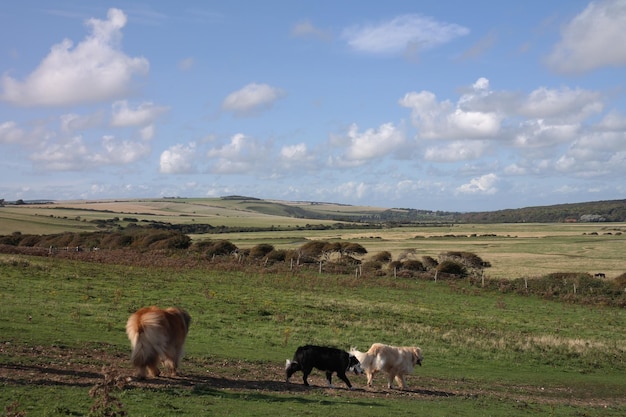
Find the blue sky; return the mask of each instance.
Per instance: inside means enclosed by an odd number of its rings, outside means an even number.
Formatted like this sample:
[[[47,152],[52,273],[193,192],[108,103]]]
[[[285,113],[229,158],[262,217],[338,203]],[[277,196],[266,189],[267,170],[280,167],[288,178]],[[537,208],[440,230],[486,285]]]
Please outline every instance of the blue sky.
[[[405,1],[149,1],[24,1],[4,3],[0,13],[0,193],[5,200],[215,197],[237,194],[260,198],[453,211],[475,211],[626,198],[626,1]]]

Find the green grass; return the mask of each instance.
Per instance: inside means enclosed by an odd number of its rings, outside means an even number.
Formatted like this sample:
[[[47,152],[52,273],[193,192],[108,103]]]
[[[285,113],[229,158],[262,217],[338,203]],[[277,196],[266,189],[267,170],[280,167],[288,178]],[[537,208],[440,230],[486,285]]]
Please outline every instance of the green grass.
[[[30,366],[37,370],[89,365],[97,373],[107,357],[122,358],[119,372],[130,375],[129,344],[123,329],[128,315],[139,307],[153,304],[183,306],[193,318],[181,372],[197,377],[192,387],[175,381],[146,387],[130,387],[117,394],[131,415],[162,416],[173,415],[389,415],[470,416],[497,415],[616,416],[625,414],[626,364],[625,310],[554,303],[535,298],[485,292],[460,282],[433,282],[349,277],[311,273],[282,274],[163,269],[93,264],[59,259],[0,255],[0,317],[0,346],[12,351],[40,349],[40,355],[0,355],[0,404],[5,407],[15,400],[28,415],[86,415],[93,401],[88,395],[90,386],[34,384],[1,378],[3,367]],[[378,341],[401,345],[418,345],[424,350],[425,362],[407,381],[420,397],[384,390],[384,376],[375,377],[376,390],[353,392],[320,388],[301,391],[299,378],[294,377],[292,390],[282,388],[284,360],[291,357],[297,346],[307,343],[330,344],[346,349],[355,346],[363,350]],[[281,389],[224,388],[218,378],[268,381]],[[323,386],[322,372],[315,371],[313,384]],[[355,386],[363,388],[364,377],[350,376]],[[72,351],[84,354],[73,358]]]

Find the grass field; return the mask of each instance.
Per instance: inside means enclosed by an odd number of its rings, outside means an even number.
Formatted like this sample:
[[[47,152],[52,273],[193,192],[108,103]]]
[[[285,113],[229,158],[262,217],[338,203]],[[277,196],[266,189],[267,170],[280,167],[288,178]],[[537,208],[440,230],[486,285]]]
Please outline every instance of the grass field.
[[[626,335],[626,312],[622,309],[571,305],[514,295],[479,291],[462,281],[421,281],[386,278],[367,279],[302,272],[288,274],[111,265],[56,258],[0,255],[0,316],[0,403],[8,416],[10,407],[29,416],[87,415],[99,397],[91,398],[88,392],[103,383],[105,375],[121,377],[119,391],[110,384],[109,401],[118,400],[130,416],[213,415],[253,416],[302,415],[388,416],[393,415],[464,416],[622,416],[626,414]],[[284,363],[300,344],[313,343],[365,349],[373,342],[421,346],[425,355],[424,365],[408,378],[409,391],[387,390],[383,376],[376,376],[373,389],[366,388],[364,376],[349,376],[357,389],[349,391],[337,380],[335,389],[326,388],[322,372],[315,371],[309,389],[304,388],[297,373],[290,384],[284,383]],[[180,377],[128,382],[124,379],[132,374],[124,325],[130,312],[150,304],[183,306],[193,317]]]

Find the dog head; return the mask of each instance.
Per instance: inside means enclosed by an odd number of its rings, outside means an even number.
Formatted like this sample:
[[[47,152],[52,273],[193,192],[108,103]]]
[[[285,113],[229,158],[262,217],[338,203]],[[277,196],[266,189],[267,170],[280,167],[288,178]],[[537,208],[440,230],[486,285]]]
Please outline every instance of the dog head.
[[[418,347],[414,347],[412,353],[414,366],[416,364],[420,366],[422,366],[423,356],[420,348]]]
[[[364,372],[359,361],[356,356],[351,353],[349,355],[349,364],[348,369],[349,371],[353,371],[356,375],[360,375],[364,373]]]

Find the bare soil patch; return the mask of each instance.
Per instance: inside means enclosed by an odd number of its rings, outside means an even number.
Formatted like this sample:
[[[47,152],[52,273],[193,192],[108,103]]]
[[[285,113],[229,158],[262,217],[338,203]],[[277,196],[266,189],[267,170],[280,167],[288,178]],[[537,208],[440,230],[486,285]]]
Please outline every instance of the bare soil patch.
[[[18,385],[71,386],[89,389],[103,382],[107,373],[115,373],[124,389],[187,389],[204,393],[214,391],[251,392],[261,395],[309,395],[324,390],[326,395],[345,396],[356,398],[414,398],[423,400],[456,397],[471,399],[485,397],[527,404],[532,403],[579,406],[606,407],[626,405],[626,397],[585,398],[567,387],[545,387],[504,384],[480,386],[471,381],[420,377],[418,369],[408,380],[410,386],[409,390],[387,389],[383,375],[376,376],[373,389],[365,386],[365,376],[349,375],[354,387],[351,391],[339,379],[333,380],[334,389],[328,387],[323,373],[315,370],[309,378],[310,387],[303,386],[300,373],[295,374],[289,383],[285,382],[283,364],[273,364],[223,360],[215,358],[198,359],[194,358],[184,359],[180,375],[176,377],[163,376],[144,380],[135,380],[128,354],[113,352],[104,348],[72,348],[60,346],[25,346],[4,342],[0,347],[0,382],[4,385]]]

